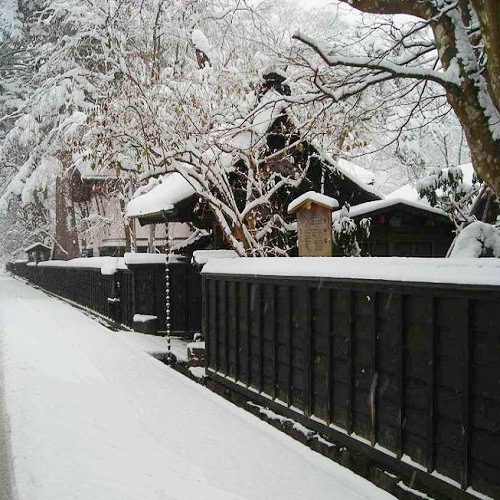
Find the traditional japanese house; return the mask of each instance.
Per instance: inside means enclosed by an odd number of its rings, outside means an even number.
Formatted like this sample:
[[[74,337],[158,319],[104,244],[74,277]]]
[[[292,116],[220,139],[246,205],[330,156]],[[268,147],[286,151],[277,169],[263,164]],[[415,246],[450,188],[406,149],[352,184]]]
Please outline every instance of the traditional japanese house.
[[[246,183],[244,175],[240,175],[251,152],[258,152],[257,156],[261,159],[261,171],[268,176],[293,176],[295,172],[305,172],[301,182],[293,187],[287,186],[276,195],[273,209],[292,224],[294,217],[286,214],[288,203],[305,192],[313,190],[337,199],[341,206],[345,203],[352,205],[380,200],[385,196],[373,186],[373,179],[367,171],[362,181],[357,174],[363,170],[347,162],[334,158],[322,149],[315,140],[302,139],[294,117],[283,99],[289,92],[284,76],[275,72],[265,73],[259,100],[254,111],[237,125],[230,128],[231,132],[223,136],[225,143],[221,148],[218,161],[231,172],[229,176],[234,197],[239,208],[244,208]],[[209,208],[186,177],[175,171],[175,161],[171,173],[159,178],[154,186],[142,188],[140,194],[128,203],[126,216],[138,220],[141,225],[164,223],[189,223],[193,229],[190,239],[190,250],[205,248],[210,237],[212,248],[223,248],[226,244]]]
[[[364,218],[370,218],[370,237],[365,241],[359,242],[362,250],[362,255],[379,256],[424,257],[445,257],[454,237],[454,225],[446,213],[425,203],[394,197],[388,197],[383,200],[365,203],[352,207],[349,212],[349,216],[357,223]]]

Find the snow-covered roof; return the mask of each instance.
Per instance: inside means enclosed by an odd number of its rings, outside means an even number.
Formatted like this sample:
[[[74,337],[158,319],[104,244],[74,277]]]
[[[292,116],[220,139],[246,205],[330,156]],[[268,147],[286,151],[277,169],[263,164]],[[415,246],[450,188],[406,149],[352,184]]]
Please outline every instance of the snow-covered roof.
[[[422,210],[447,217],[446,213],[442,210],[434,208],[427,204],[402,198],[389,198],[389,197],[382,200],[368,202],[351,207],[349,211],[349,217],[356,217],[365,215],[397,205],[405,205],[420,210]],[[335,213],[334,218],[335,220]]]
[[[264,136],[269,130],[269,129],[274,122],[276,118],[283,114],[287,110],[280,94],[274,90],[269,90],[262,98],[259,105],[253,113],[252,126],[252,130],[259,136]]]
[[[393,198],[404,199],[410,201],[420,201],[421,203],[425,203],[419,196],[417,189],[411,184],[407,184],[386,195],[387,199]]]
[[[310,202],[314,203],[332,210],[338,208],[339,204],[336,199],[314,191],[310,191],[303,194],[291,202],[288,206],[288,213],[290,214],[295,212],[304,204]]]
[[[179,252],[185,249],[204,238],[211,236],[209,232],[203,229],[196,229],[190,236],[178,243],[170,247],[170,252]]]
[[[117,179],[118,173],[116,169],[112,168],[108,165],[98,165],[88,158],[91,156],[91,150],[87,149],[83,149],[73,153],[72,156],[72,162],[75,168],[79,173],[82,179],[90,181],[95,180]],[[116,158],[123,162],[126,162],[122,155],[118,154]]]
[[[359,180],[364,183],[370,185],[375,185],[377,180],[374,173],[354,163],[343,158],[337,158],[337,165],[343,170],[348,172],[353,175]]]
[[[95,165],[91,162],[87,160],[79,160],[75,161],[75,167],[78,172],[83,180],[97,180],[116,179],[118,175],[116,170],[108,167],[100,167]]]
[[[407,184],[386,195],[386,198],[400,198],[408,200],[417,202],[428,205],[427,198],[420,198],[417,188],[412,184]],[[458,166],[463,174],[463,183],[471,185],[473,184],[474,169],[471,163]],[[443,172],[447,172],[449,169],[443,169]]]
[[[277,118],[285,113],[297,126],[297,120],[286,107],[281,95],[276,90],[272,89],[267,91],[261,99],[258,105],[245,119],[226,130],[219,130],[217,142],[227,144],[234,152],[221,151],[216,148],[208,150],[205,154],[209,156],[216,156],[220,164],[226,169],[238,161],[238,151],[247,151],[259,147],[265,143],[266,135]],[[160,184],[155,180],[147,186],[139,188],[135,196],[128,204],[126,210],[126,217],[139,217],[173,211],[177,203],[192,196],[196,191],[180,173],[174,172],[162,178]],[[336,159],[321,149],[320,144],[313,140],[310,144],[318,153],[322,161],[330,164],[343,176],[347,178],[364,190],[380,199],[385,198],[383,194],[372,185],[376,177],[371,172],[346,160]]]
[[[365,182],[358,177],[357,174],[361,173],[365,180],[368,176],[362,173],[361,169],[366,172],[369,172],[361,167],[353,168],[353,164],[351,162],[341,161],[338,159],[334,159],[328,152],[324,151],[318,143],[318,141],[313,139],[311,143],[323,160],[336,168],[339,173],[350,180],[355,184],[365,191],[373,195],[379,199],[384,199],[385,195],[373,186]]]
[[[127,206],[125,215],[130,218],[159,213],[173,211],[176,204],[194,195],[196,191],[180,173],[174,172],[163,177],[160,183],[147,192],[138,196],[130,201]]]
[[[282,95],[272,88],[266,92],[253,112],[240,124],[241,130],[226,138],[233,146],[243,150],[258,146],[264,139],[276,119],[284,113],[298,129],[299,124],[298,120],[286,105]],[[350,180],[364,190],[380,199],[384,198],[384,194],[372,185],[376,183],[376,178],[373,173],[347,160],[340,158],[334,158],[321,147],[318,141],[314,139],[310,141],[311,146],[317,151],[323,161],[335,167],[339,173]]]
[[[102,180],[110,178],[115,178],[116,174],[113,175],[110,171],[102,169],[96,170],[98,169],[93,169],[87,165],[82,165],[77,168],[83,180]]]
[[[29,246],[24,249],[25,252],[27,253],[38,248],[41,249],[43,249],[49,251],[51,250],[51,248],[44,244],[40,242],[36,242]]]
[[[279,257],[271,258],[246,258],[223,260],[210,260],[203,269],[202,274],[231,274],[261,276],[287,276],[370,280],[406,282],[479,285],[489,285],[500,286],[500,259],[487,259],[459,258],[455,259],[433,258],[375,257],[297,257],[287,258]]]

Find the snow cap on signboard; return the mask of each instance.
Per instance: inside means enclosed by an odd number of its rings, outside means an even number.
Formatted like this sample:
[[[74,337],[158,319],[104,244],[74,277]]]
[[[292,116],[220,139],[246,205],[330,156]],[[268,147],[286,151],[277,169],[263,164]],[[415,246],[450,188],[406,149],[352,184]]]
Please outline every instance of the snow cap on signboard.
[[[334,198],[318,193],[314,191],[309,191],[300,196],[291,202],[288,206],[288,213],[290,214],[294,213],[298,210],[303,206],[306,205],[316,204],[333,210],[339,207],[338,201]]]

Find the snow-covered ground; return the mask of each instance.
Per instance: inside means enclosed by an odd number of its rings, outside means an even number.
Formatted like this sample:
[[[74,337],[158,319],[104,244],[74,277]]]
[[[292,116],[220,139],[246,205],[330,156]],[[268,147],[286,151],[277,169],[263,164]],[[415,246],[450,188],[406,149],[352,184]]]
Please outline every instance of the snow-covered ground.
[[[4,380],[4,392],[11,433],[11,452],[17,498],[24,500],[111,499],[299,499],[380,500],[394,498],[346,469],[313,452],[306,447],[169,368],[147,354],[133,341],[123,339],[123,332],[112,332],[71,306],[8,276],[0,276],[0,342]]]
[[[159,335],[154,335],[139,333],[139,332],[123,330],[119,333],[120,340],[124,341],[135,349],[139,349],[152,356],[157,357],[165,356],[168,352],[168,343],[166,337]],[[171,351],[179,361],[187,362],[187,346],[189,342],[183,339],[175,337],[171,337]]]

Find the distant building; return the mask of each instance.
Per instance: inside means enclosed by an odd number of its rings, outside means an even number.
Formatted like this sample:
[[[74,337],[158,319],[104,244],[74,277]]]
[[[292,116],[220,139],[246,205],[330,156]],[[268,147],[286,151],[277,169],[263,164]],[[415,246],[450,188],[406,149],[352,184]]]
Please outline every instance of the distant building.
[[[44,244],[39,242],[37,242],[24,249],[30,262],[39,262],[46,261],[50,259],[51,252],[51,248]]]
[[[125,203],[116,185],[118,180],[115,172],[107,170],[96,171],[86,166],[79,166],[71,169],[56,181],[56,243],[54,249],[54,258],[66,260],[80,256],[121,256],[132,248],[145,252],[150,247],[165,248],[172,236],[163,225],[152,229],[148,227],[138,227],[133,232],[129,226],[129,221],[124,217]],[[181,241],[191,233],[184,229],[177,241]]]
[[[366,203],[351,207],[348,215],[357,222],[364,218],[371,218],[370,237],[364,242],[360,242],[362,255],[379,256],[424,257],[445,257],[448,250],[455,236],[454,232],[455,226],[444,211],[431,207],[427,204],[400,198],[387,197],[383,200]]]

